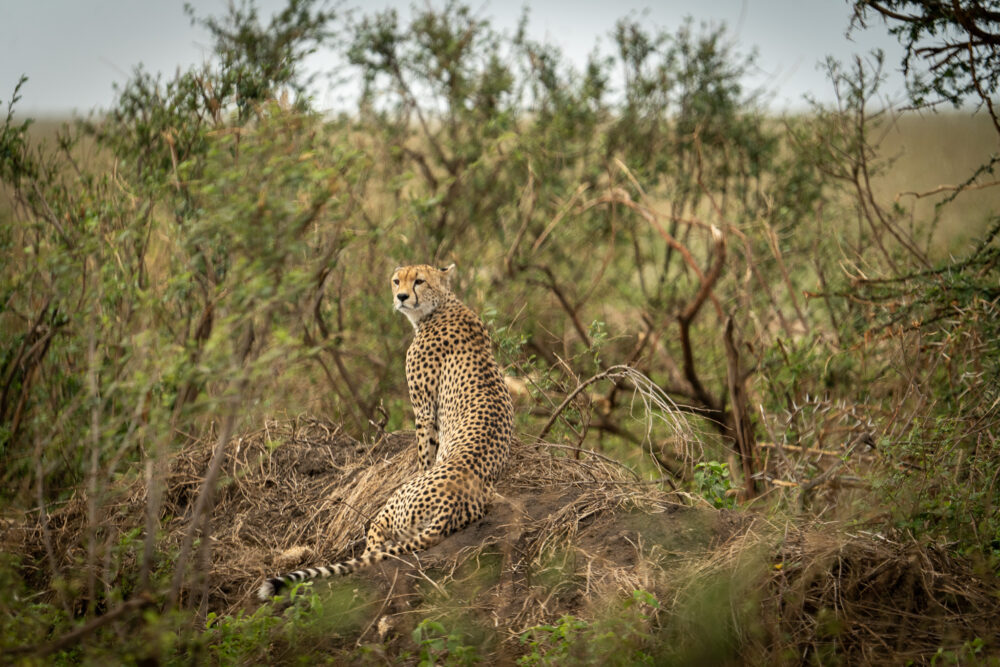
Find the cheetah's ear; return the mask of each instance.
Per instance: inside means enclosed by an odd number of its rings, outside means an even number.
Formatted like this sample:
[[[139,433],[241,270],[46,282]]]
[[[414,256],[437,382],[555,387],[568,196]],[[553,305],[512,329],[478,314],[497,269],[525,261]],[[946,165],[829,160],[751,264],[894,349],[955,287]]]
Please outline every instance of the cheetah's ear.
[[[450,288],[450,283],[453,272],[455,268],[455,263],[452,263],[445,267],[439,267],[439,270],[444,280],[444,284]]]

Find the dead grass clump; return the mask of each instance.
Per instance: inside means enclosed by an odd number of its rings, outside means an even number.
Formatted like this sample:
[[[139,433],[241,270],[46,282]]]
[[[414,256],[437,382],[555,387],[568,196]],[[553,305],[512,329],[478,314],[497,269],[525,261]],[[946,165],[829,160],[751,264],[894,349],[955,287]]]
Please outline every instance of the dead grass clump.
[[[936,546],[895,540],[872,532],[849,533],[832,525],[754,529],[738,536],[705,565],[707,569],[736,570],[749,553],[770,554],[755,597],[760,600],[761,615],[754,624],[756,652],[763,658],[822,663],[835,657],[852,665],[929,660],[940,652],[959,657],[978,639],[995,652],[1000,644],[1000,604],[996,580],[977,574],[972,564]]]

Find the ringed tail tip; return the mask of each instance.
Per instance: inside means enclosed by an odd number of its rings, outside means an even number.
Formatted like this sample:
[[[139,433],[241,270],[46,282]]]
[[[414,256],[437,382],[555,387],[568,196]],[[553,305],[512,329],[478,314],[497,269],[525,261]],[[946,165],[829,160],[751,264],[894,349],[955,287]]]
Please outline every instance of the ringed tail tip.
[[[258,599],[265,601],[270,601],[280,590],[284,586],[284,582],[278,578],[272,578],[265,581],[260,587],[257,592]]]

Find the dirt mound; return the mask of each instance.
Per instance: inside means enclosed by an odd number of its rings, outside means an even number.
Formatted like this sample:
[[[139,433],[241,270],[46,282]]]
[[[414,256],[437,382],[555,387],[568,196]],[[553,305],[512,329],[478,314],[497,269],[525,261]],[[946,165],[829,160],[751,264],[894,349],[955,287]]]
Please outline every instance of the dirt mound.
[[[608,602],[646,590],[660,602],[651,622],[684,660],[717,662],[735,654],[751,660],[820,660],[833,655],[871,663],[902,655],[925,660],[943,647],[959,648],[977,639],[996,646],[1000,639],[994,620],[1000,616],[995,582],[943,550],[901,543],[873,533],[848,533],[833,526],[778,524],[751,513],[719,511],[638,478],[628,469],[601,454],[558,445],[518,443],[487,518],[426,551],[356,574],[350,581],[371,593],[368,614],[352,641],[403,641],[431,600],[461,599],[461,613],[497,630],[506,647],[495,654],[509,657],[521,650],[517,637],[532,625],[555,622],[566,613],[593,620],[608,611]],[[306,418],[274,423],[230,442],[211,520],[211,552],[203,552],[197,566],[207,585],[203,608],[221,615],[259,607],[254,594],[263,578],[302,566],[328,563],[361,553],[366,523],[417,466],[413,433],[385,433],[373,443],[360,443],[329,422]],[[29,556],[24,563],[43,563],[50,548],[67,570],[81,557],[79,535],[86,525],[86,500],[77,497],[48,517],[49,548],[36,522],[7,528],[4,548]],[[163,504],[166,549],[182,543],[210,456],[210,445],[195,441],[172,459]],[[142,477],[136,476],[107,507],[101,524],[111,544],[142,529],[146,498]],[[110,578],[134,575],[135,561],[121,563]],[[31,577],[44,589],[44,568],[37,566]],[[698,644],[722,646],[722,654],[701,652]],[[190,603],[196,592],[184,590],[180,601]],[[316,582],[317,592],[332,582]],[[719,629],[721,639],[707,641]]]
[[[223,614],[245,605],[255,605],[254,592],[265,577],[299,566],[322,564],[358,555],[362,551],[366,525],[396,487],[418,470],[413,432],[387,433],[368,446],[343,434],[335,425],[305,418],[297,422],[269,423],[265,429],[237,440],[225,464],[225,476],[212,519],[213,551],[209,607]],[[511,560],[504,565],[515,569],[540,557],[547,550],[571,542],[604,570],[615,567],[633,567],[638,560],[641,523],[663,524],[657,533],[686,535],[691,529],[671,530],[676,515],[699,513],[610,459],[588,454],[517,444],[488,517],[414,557],[382,569],[418,564],[424,569],[455,568],[474,553],[499,549]],[[167,514],[178,517],[177,530],[207,465],[208,453],[204,449],[179,457],[168,485]],[[381,582],[393,575],[378,571],[359,575]],[[707,532],[705,540],[717,539]]]

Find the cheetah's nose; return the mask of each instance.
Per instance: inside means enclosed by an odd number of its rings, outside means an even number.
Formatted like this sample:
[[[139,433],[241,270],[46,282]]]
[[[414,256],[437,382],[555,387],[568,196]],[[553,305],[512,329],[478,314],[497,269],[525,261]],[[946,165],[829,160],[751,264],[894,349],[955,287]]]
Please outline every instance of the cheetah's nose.
[[[405,293],[401,293],[397,294],[397,297],[400,302],[403,302],[407,300],[409,295]]]

